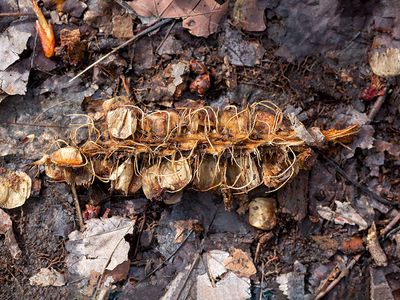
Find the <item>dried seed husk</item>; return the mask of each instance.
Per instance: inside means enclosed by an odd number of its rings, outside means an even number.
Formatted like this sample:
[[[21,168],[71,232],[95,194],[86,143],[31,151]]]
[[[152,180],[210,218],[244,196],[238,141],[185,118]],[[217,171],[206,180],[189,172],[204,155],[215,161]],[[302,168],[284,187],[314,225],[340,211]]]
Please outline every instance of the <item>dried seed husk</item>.
[[[218,157],[206,155],[196,164],[196,169],[193,181],[193,186],[196,190],[203,191],[208,191],[215,188],[219,187],[222,183],[223,177],[224,172],[223,167],[219,162]]]
[[[269,230],[273,229],[276,225],[276,200],[272,198],[256,198],[250,202],[249,207],[249,223],[254,227],[264,230]]]
[[[236,139],[240,139],[245,138],[249,136],[250,128],[250,110],[247,108],[239,112],[237,111],[236,107],[228,107],[222,111],[219,115],[219,125],[221,129],[221,134],[228,135]]]
[[[241,155],[231,160],[227,166],[226,171],[226,182],[229,188],[233,189],[237,193],[244,193],[249,191],[260,185],[262,183],[259,171],[256,163],[254,158],[252,158],[248,155]]]
[[[180,191],[189,184],[192,178],[192,174],[190,166],[187,160],[181,159],[182,160],[170,161],[165,161],[161,164],[159,174],[159,181],[161,188],[167,191],[172,192]]]
[[[160,138],[164,138],[168,136],[171,132],[175,130],[180,122],[180,118],[179,114],[175,111],[158,111],[151,114],[145,116],[141,125],[142,132],[152,137],[152,136]]]
[[[141,175],[133,174],[132,180],[131,181],[129,185],[128,194],[133,194],[139,191],[142,186],[142,177]]]
[[[277,119],[276,113],[272,111],[266,110],[257,110],[254,114],[254,128],[252,132],[253,135],[256,136],[268,134],[274,134],[281,121],[279,118]]]
[[[111,187],[115,190],[119,192],[121,192],[127,195],[129,191],[130,184],[132,180],[134,173],[134,167],[132,162],[130,158],[129,158],[125,161],[115,169],[112,173],[110,177],[111,183]]]
[[[289,168],[288,170],[289,164],[287,161],[287,155],[281,151],[277,153],[273,153],[272,156],[266,156],[262,164],[262,175],[264,184],[268,187],[273,188],[277,188],[283,183],[288,180],[289,177],[292,176],[293,171]]]
[[[210,132],[216,128],[217,117],[215,113],[211,108],[212,107],[203,107],[189,112],[188,116],[187,127],[189,132],[192,133],[197,133]]]
[[[81,168],[76,168],[72,169],[72,171],[74,175],[74,183],[78,186],[80,186],[89,187],[93,181],[93,176],[88,167],[86,166],[85,166]]]
[[[118,96],[104,101],[102,105],[104,111],[107,112],[116,109],[116,108],[128,105],[132,105],[132,103],[127,96]]]
[[[78,148],[77,148],[70,146],[66,146],[68,147],[61,148],[57,150],[50,155],[50,161],[59,166],[72,167],[77,167],[83,164],[83,158]]]
[[[97,159],[93,159],[92,162],[92,166],[94,174],[95,174],[99,177],[104,179],[108,179],[110,177],[113,170],[113,166],[111,162],[111,161],[104,159],[99,158]]]
[[[0,207],[3,208],[10,209],[22,206],[29,197],[31,192],[32,182],[31,178],[25,173],[20,171],[11,171],[0,167]]]
[[[108,129],[111,135],[116,138],[121,139],[125,139],[129,137],[134,135],[137,125],[137,119],[133,112],[129,108],[120,107],[107,113],[107,123]]]
[[[163,190],[159,182],[159,175],[160,169],[159,165],[154,165],[142,171],[142,188],[146,198],[151,200],[158,199],[163,194]]]
[[[65,181],[64,167],[57,166],[57,165],[51,162],[49,162],[45,164],[45,174],[51,179],[55,181]]]

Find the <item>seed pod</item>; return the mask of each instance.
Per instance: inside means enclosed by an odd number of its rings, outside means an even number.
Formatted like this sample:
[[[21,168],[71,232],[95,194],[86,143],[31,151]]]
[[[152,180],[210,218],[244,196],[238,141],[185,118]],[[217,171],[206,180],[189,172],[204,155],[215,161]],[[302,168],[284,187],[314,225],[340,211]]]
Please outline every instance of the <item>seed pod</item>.
[[[261,110],[257,110],[254,114],[254,128],[251,134],[255,136],[255,137],[259,136],[263,134],[274,134],[276,130],[276,126],[280,124],[280,120],[276,118],[276,114],[271,111]]]
[[[188,115],[188,122],[187,120],[188,125],[188,129],[190,133],[201,133],[205,132],[207,133],[215,129],[216,125],[217,118],[216,115],[213,110],[209,107],[204,107],[191,111]]]
[[[142,171],[142,188],[146,198],[151,200],[159,198],[162,195],[163,191],[158,179],[159,177],[159,173],[160,169],[158,165],[154,165]]]
[[[219,125],[221,129],[221,134],[227,135],[236,139],[240,139],[248,137],[250,130],[250,112],[247,108],[239,112],[237,111],[236,107],[229,106],[229,107],[222,111],[219,116]]]
[[[128,194],[133,194],[139,191],[142,186],[142,176],[135,174],[134,173],[131,181],[129,185]]]
[[[256,198],[250,202],[249,207],[249,223],[253,226],[259,229],[265,230],[269,230],[273,229],[276,225],[276,200],[272,198]]]
[[[94,159],[96,160],[92,160],[93,171],[94,173],[95,174],[101,178],[106,179],[106,180],[110,177],[113,170],[113,166],[111,162],[109,160],[103,159]]]
[[[132,180],[134,173],[134,169],[133,164],[130,158],[129,158],[125,161],[113,171],[110,177],[111,183],[111,187],[117,191],[124,193],[126,196],[128,193],[130,184]]]
[[[83,158],[80,152],[77,148],[70,146],[66,146],[68,147],[61,148],[57,150],[50,155],[50,158],[51,162],[52,162],[58,166],[73,167],[77,167],[83,164]]]
[[[51,179],[55,181],[65,181],[64,168],[62,167],[60,167],[53,163],[49,162],[45,164],[45,174]]]
[[[187,160],[183,160],[171,161],[166,161],[162,163],[160,168],[159,175],[159,181],[161,188],[167,191],[172,192],[180,191],[189,184],[192,178],[192,174],[191,169]]]
[[[93,180],[93,176],[88,167],[86,166],[82,168],[76,168],[72,170],[72,171],[74,175],[74,183],[78,186],[82,186],[89,187]]]
[[[193,181],[193,187],[200,191],[208,191],[212,189],[216,188],[221,185],[223,178],[224,171],[223,170],[223,166],[219,165],[219,160],[214,156],[207,155],[200,160],[197,164]]]
[[[263,161],[262,166],[262,171],[263,181],[266,186],[272,188],[277,188],[287,180],[293,175],[293,168],[289,168],[289,164],[287,160],[287,156],[283,153],[277,153],[272,155],[272,157],[267,158]]]
[[[26,173],[18,171],[11,171],[0,167],[0,207],[2,208],[11,209],[23,205],[30,195],[31,191],[32,181],[30,177]]]
[[[131,105],[132,103],[127,96],[118,96],[104,101],[102,105],[104,111],[107,112],[108,112],[122,106],[127,105]]]
[[[176,130],[178,125],[180,122],[180,118],[179,114],[175,111],[158,111],[144,117],[144,119],[141,125],[142,132],[147,134],[151,137],[154,136],[158,138],[164,138],[168,136],[171,132]]]
[[[127,108],[121,107],[107,113],[107,123],[108,129],[110,133],[113,137],[121,139],[125,139],[134,134],[136,130],[137,124],[137,120],[132,111]]]
[[[229,188],[233,189],[237,193],[244,193],[249,191],[260,185],[262,183],[257,165],[254,159],[253,159],[248,155],[242,155],[229,162],[226,171],[226,182]]]

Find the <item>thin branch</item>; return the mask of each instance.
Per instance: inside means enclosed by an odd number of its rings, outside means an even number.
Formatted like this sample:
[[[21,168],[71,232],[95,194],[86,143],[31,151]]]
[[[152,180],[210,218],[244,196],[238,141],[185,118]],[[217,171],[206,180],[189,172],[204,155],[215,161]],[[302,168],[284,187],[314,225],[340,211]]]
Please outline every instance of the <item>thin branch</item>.
[[[369,121],[369,122],[373,121],[373,120],[380,110],[386,98],[387,94],[387,89],[386,86],[383,90],[383,95],[379,96],[375,102],[374,103],[368,115]]]
[[[128,45],[137,39],[171,22],[174,19],[163,19],[145,29],[130,39],[120,45],[99,59],[90,65],[71,79],[68,81],[71,82],[82,75],[95,66],[104,60],[112,54],[116,52],[122,48]]]
[[[384,204],[392,206],[398,206],[399,204],[388,200],[380,196],[361,184],[357,181],[349,177],[346,173],[339,165],[339,164],[327,156],[317,149],[314,150],[323,158],[323,160],[326,162],[332,167],[336,170],[336,172],[349,182],[359,189],[362,193]]]
[[[76,212],[78,219],[80,230],[81,232],[84,231],[85,227],[83,220],[82,214],[79,202],[79,199],[76,190],[75,184],[73,181],[70,185],[73,196]]]

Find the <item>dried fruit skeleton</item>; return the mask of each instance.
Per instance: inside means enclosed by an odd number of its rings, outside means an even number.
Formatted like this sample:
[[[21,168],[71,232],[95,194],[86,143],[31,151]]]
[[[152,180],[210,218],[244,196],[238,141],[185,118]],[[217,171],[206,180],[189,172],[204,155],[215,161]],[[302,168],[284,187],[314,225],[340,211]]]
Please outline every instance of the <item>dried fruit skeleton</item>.
[[[169,110],[146,113],[123,97],[117,97],[103,102],[102,116],[95,121],[88,115],[88,123],[80,126],[71,137],[71,143],[44,157],[40,162],[46,166],[46,174],[54,180],[70,182],[73,177],[76,183],[88,185],[96,179],[111,183],[112,188],[125,194],[135,193],[141,188],[148,199],[160,199],[168,193],[179,192],[189,185],[196,190],[203,191],[221,189],[224,195],[229,191],[235,194],[245,193],[264,183],[272,191],[277,190],[292,178],[304,165],[306,159],[311,155],[311,150],[304,140],[297,136],[289,121],[278,107],[267,101],[255,103],[242,109],[232,106],[218,109],[189,102]],[[354,125],[341,130],[317,130],[319,134],[318,138],[325,137],[325,142],[346,140],[357,132],[358,126]],[[87,131],[87,140],[79,143],[76,139],[77,131],[83,129]],[[231,205],[227,199],[226,206]]]

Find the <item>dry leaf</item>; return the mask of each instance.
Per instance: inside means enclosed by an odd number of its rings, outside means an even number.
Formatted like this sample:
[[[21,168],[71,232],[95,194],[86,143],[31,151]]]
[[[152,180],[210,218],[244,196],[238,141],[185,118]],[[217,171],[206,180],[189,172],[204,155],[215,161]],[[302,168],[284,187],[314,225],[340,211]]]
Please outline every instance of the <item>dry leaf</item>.
[[[367,240],[367,248],[371,255],[374,261],[377,266],[387,266],[388,262],[387,257],[385,253],[381,247],[379,243],[378,236],[375,223],[373,223],[368,231]]]
[[[47,286],[61,286],[65,285],[66,282],[63,274],[53,269],[43,268],[41,268],[39,272],[31,277],[30,276],[29,281],[30,285]]]
[[[5,244],[9,250],[11,254],[14,259],[18,259],[21,257],[22,253],[15,238],[12,227],[12,223],[11,219],[8,214],[1,209],[0,210],[0,234],[5,235]]]
[[[18,171],[11,171],[0,167],[0,207],[3,208],[10,209],[22,206],[29,197],[31,191],[32,181],[30,177],[26,173]]]
[[[266,29],[264,14],[268,3],[268,1],[264,0],[236,0],[233,11],[233,21],[234,25],[244,30],[256,32],[263,31]]]
[[[230,256],[224,260],[224,265],[226,269],[230,270],[236,274],[240,277],[245,277],[249,278],[253,275],[256,274],[257,271],[254,264],[252,260],[248,255],[247,253],[240,249],[234,249],[230,254]]]
[[[345,202],[335,201],[336,207],[336,211],[332,211],[329,207],[322,207],[320,206],[316,208],[320,216],[325,219],[331,221],[333,220],[336,224],[342,224],[358,225],[359,230],[365,230],[368,226],[367,222],[361,217],[349,203]]]
[[[66,242],[66,248],[68,252],[66,263],[69,271],[84,277],[89,278],[93,271],[102,274],[104,270],[112,270],[122,263],[128,260],[128,254],[130,247],[128,242],[124,238],[128,233],[133,233],[134,221],[117,216],[106,219],[91,219],[86,222],[86,228],[84,232],[76,231],[69,234],[69,241]]]
[[[19,55],[26,49],[26,45],[28,40],[31,35],[29,32],[24,32],[22,27],[20,31],[19,26],[9,26],[5,31],[1,33],[0,38],[0,51],[1,55],[0,66],[0,70],[4,71],[16,61],[19,59]]]
[[[12,229],[12,222],[10,217],[4,210],[0,209],[0,234],[4,235],[8,231],[11,229]]]
[[[227,11],[229,3],[227,1],[221,5],[217,2],[213,0],[185,0],[187,1],[169,0],[156,1],[150,0],[136,0],[129,3],[138,15],[145,17],[176,18],[183,18],[183,27],[189,29],[190,33],[196,36],[207,37],[216,31],[220,22],[220,21]]]

